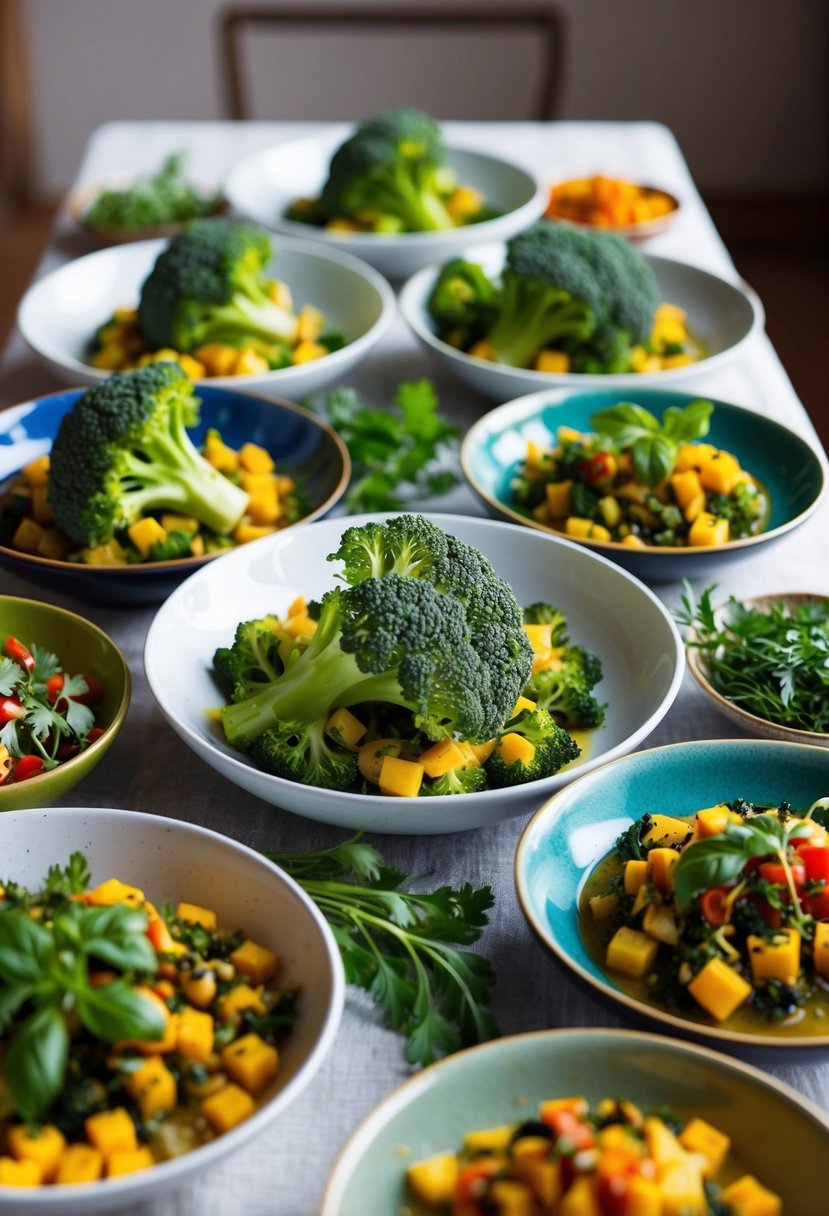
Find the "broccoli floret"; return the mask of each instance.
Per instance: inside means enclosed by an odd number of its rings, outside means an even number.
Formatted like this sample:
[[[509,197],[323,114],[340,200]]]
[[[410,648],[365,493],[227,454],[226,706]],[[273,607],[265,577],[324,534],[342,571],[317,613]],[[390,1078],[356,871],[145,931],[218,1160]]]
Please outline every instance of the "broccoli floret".
[[[443,267],[430,294],[427,306],[430,313],[443,331],[450,331],[459,327],[478,331],[489,326],[494,319],[498,294],[497,290],[480,265],[459,258],[451,261]]]
[[[279,639],[276,632],[280,622],[274,615],[239,623],[237,627],[233,646],[216,649],[213,660],[214,672],[221,689],[228,698],[234,702],[243,700],[275,679],[282,673],[283,665],[278,655]]]
[[[329,561],[341,561],[343,565],[343,580],[353,585],[367,578],[383,577],[391,573],[418,577],[426,569],[434,566],[435,562],[445,557],[448,550],[448,536],[424,516],[405,514],[393,517],[382,523],[373,523],[348,528],[343,534],[338,549],[327,557]]]
[[[267,730],[257,738],[251,749],[252,757],[258,765],[267,771],[286,779],[331,790],[345,791],[354,783],[357,773],[357,759],[354,753],[338,746],[325,736],[323,721],[309,722],[303,720],[295,723],[286,721]]]
[[[581,749],[566,731],[546,710],[538,708],[533,711],[524,710],[504,728],[502,735],[518,734],[534,745],[534,754],[527,762],[517,759],[510,763],[506,762],[498,745],[487,761],[485,767],[490,783],[496,787],[510,786],[542,779],[553,775],[580,754]]]
[[[150,548],[150,557],[154,561],[178,560],[192,555],[192,546],[193,536],[188,532],[181,529],[177,529],[169,533],[164,540],[153,543]]]
[[[274,303],[269,295],[266,271],[274,253],[270,236],[262,230],[217,219],[205,219],[194,222],[172,240],[158,258],[142,288],[138,311],[139,328],[151,349],[170,348],[187,353],[208,342],[253,338],[295,345],[299,326],[295,315]]]
[[[567,647],[557,668],[538,671],[533,674],[525,689],[526,695],[536,701],[538,707],[550,712],[566,727],[584,729],[600,727],[604,723],[606,706],[600,703],[592,694],[592,688],[602,679],[602,665],[595,653],[584,647],[574,645]]]
[[[216,195],[204,195],[188,182],[183,172],[185,153],[179,152],[168,157],[158,171],[150,177],[139,179],[124,189],[107,189],[98,194],[83,214],[83,222],[96,227],[129,230],[135,230],[180,222],[207,215],[216,210],[219,199]]]
[[[330,162],[329,175],[321,194],[322,208],[328,218],[349,217],[359,213],[374,213],[378,218],[380,228],[425,231],[453,228],[454,223],[440,196],[439,177],[445,154],[440,128],[430,117],[416,109],[400,108],[391,110],[358,126],[354,134],[339,147]]]
[[[629,371],[632,345],[629,332],[625,329],[611,323],[599,327],[587,346],[580,347],[565,343],[564,348],[571,356],[571,371],[588,374],[620,374]]]
[[[551,625],[551,646],[556,646],[561,644],[565,641],[567,624],[565,616],[556,606],[545,602],[536,602],[523,608],[523,623],[527,625]]]
[[[218,533],[229,533],[242,518],[249,496],[205,460],[189,438],[186,427],[197,425],[200,404],[186,375],[176,363],[163,362],[115,375],[89,389],[62,419],[51,453],[49,496],[57,526],[79,545],[93,546],[108,542],[116,530],[126,528],[147,512],[164,508],[191,516]]]
[[[462,794],[478,792],[486,788],[487,782],[487,774],[483,767],[453,769],[439,777],[424,781],[420,791],[421,796],[432,796]]]

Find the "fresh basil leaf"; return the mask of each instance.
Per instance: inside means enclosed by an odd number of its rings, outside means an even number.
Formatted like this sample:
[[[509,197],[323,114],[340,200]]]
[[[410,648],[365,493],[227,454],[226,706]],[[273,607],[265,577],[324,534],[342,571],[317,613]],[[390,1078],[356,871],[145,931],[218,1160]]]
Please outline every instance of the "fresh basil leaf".
[[[90,988],[77,996],[77,1011],[80,1021],[95,1036],[107,1042],[115,1042],[122,1039],[139,1040],[160,1040],[164,1035],[166,1020],[160,1008],[138,992],[124,980],[119,980],[98,988]]]
[[[4,1031],[23,1004],[33,995],[35,990],[34,985],[16,984],[0,988],[0,1034]]]
[[[82,908],[79,920],[79,927],[84,953],[121,970],[132,970],[154,973],[157,969],[157,956],[146,934],[148,919],[144,909],[132,908],[124,903],[103,907]]]
[[[590,421],[591,428],[600,434],[608,436],[618,448],[623,449],[632,446],[638,438],[660,432],[660,423],[650,411],[638,405],[624,402],[592,414]]]
[[[685,848],[673,870],[676,898],[680,908],[686,911],[691,907],[696,896],[712,887],[726,884],[736,879],[742,872],[747,860],[754,855],[753,850],[744,850],[743,841],[734,839],[725,832],[706,841],[696,842]]]
[[[710,419],[713,412],[713,402],[699,398],[682,408],[668,407],[663,414],[662,429],[667,436],[677,442],[692,442],[707,435],[710,429]]]
[[[666,479],[672,471],[676,462],[677,448],[675,443],[662,434],[655,433],[642,437],[635,441],[631,448],[631,457],[636,478],[645,485],[653,487]]]
[[[69,1035],[63,1015],[56,1006],[49,1005],[39,1009],[24,1022],[12,1039],[5,1056],[4,1068],[17,1112],[28,1122],[41,1122],[63,1087],[69,1044]]]
[[[10,909],[0,913],[0,977],[7,985],[36,983],[42,979],[55,960],[54,944],[50,932],[35,922],[27,912],[19,909]]]

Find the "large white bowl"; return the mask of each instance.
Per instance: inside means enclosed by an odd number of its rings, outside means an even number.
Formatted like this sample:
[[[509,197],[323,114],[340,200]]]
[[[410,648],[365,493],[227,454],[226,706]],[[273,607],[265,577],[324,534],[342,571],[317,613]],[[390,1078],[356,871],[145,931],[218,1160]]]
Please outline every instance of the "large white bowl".
[[[716,370],[735,357],[755,331],[764,325],[764,313],[756,294],[691,265],[643,253],[657,279],[662,299],[686,310],[689,330],[703,342],[709,353],[706,358],[690,365],[647,373],[629,373],[606,375],[574,373],[546,373],[484,361],[459,351],[440,339],[426,305],[443,263],[429,267],[414,275],[404,286],[398,300],[403,317],[418,339],[457,377],[481,393],[503,401],[546,388],[566,388],[576,391],[598,388],[612,390],[637,387],[680,387]],[[504,245],[475,252],[474,259],[491,275],[499,274],[504,264]]]
[[[378,341],[396,315],[394,297],[385,279],[358,259],[312,242],[283,238],[278,241],[270,272],[289,284],[297,307],[312,303],[326,315],[326,329],[343,333],[348,345],[315,361],[261,374],[209,378],[206,382],[215,386],[258,391],[289,398],[306,396],[347,374]],[[43,363],[63,381],[72,385],[91,384],[110,375],[89,365],[87,351],[96,330],[119,307],[136,306],[142,285],[167,241],[154,240],[107,248],[67,263],[34,283],[21,300],[17,320],[23,338]]]
[[[344,981],[338,948],[321,913],[294,881],[261,855],[219,834],[176,820],[121,810],[65,808],[11,812],[0,816],[0,851],[4,874],[36,888],[41,885],[51,864],[65,865],[72,851],[82,851],[90,864],[93,884],[115,876],[140,887],[155,904],[182,899],[216,909],[220,923],[246,932],[279,952],[284,982],[301,990],[296,1021],[280,1052],[280,1070],[256,1113],[230,1132],[193,1151],[136,1174],[96,1183],[28,1190],[0,1186],[0,1212],[15,1216],[80,1216],[129,1206],[154,1194],[171,1192],[260,1133],[305,1089],[333,1044],[343,1008]]]
[[[538,219],[547,205],[548,189],[536,176],[508,160],[476,151],[448,148],[447,163],[456,171],[459,183],[479,189],[488,203],[502,213],[495,218],[457,229],[435,232],[388,234],[332,232],[285,218],[285,210],[299,197],[318,197],[327,178],[331,156],[350,133],[350,128],[337,127],[318,135],[276,145],[238,162],[225,185],[226,197],[237,211],[269,228],[324,242],[328,247],[354,253],[392,279],[402,279],[433,262],[455,257],[482,243],[505,240]]]
[[[179,586],[161,608],[150,627],[145,650],[145,668],[150,687],[165,717],[190,748],[223,776],[267,802],[312,819],[341,826],[396,834],[436,834],[476,828],[530,812],[571,779],[633,749],[656,727],[677,695],[684,667],[683,646],[668,611],[645,586],[613,564],[572,543],[513,525],[449,514],[430,516],[440,527],[481,550],[511,585],[522,605],[541,600],[553,602],[567,614],[572,638],[598,652],[606,672],[597,693],[609,706],[605,727],[595,732],[583,762],[552,777],[525,785],[470,794],[406,799],[332,791],[306,786],[263,772],[225,742],[220,728],[205,713],[224,700],[210,672],[215,648],[231,643],[238,622],[271,612],[284,613],[295,596],[318,597],[333,586],[337,568],[325,559],[336,549],[345,526],[386,518],[380,514],[317,522],[296,538],[288,531],[224,555]]]

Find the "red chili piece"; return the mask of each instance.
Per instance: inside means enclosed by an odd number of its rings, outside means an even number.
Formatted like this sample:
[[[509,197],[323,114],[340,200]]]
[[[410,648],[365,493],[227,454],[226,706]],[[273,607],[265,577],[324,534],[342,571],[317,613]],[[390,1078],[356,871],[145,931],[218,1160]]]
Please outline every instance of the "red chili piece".
[[[47,678],[46,685],[48,698],[51,704],[55,704],[62,689],[64,684],[64,676],[61,674],[56,674]]]
[[[34,670],[35,664],[35,660],[32,654],[18,639],[10,634],[6,639],[3,649],[6,656],[16,662],[30,672]]]
[[[7,696],[0,698],[0,725],[4,725],[11,721],[24,717],[27,711],[17,696]]]
[[[16,760],[13,770],[13,778],[15,782],[20,782],[36,776],[42,772],[44,767],[43,761],[41,757],[33,755],[28,755]]]
[[[578,465],[578,470],[588,484],[596,484],[611,474],[612,469],[608,453],[600,451]]]

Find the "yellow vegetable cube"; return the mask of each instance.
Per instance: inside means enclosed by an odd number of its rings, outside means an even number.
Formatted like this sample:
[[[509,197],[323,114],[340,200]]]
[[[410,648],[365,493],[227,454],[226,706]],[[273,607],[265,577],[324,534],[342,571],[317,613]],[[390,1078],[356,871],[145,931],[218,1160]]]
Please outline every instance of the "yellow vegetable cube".
[[[54,517],[53,509],[48,497],[48,487],[44,485],[31,487],[30,501],[32,514],[35,521],[43,525],[52,524]]]
[[[279,1057],[277,1049],[264,1041],[258,1034],[250,1033],[236,1040],[223,1049],[221,1053],[223,1067],[233,1080],[249,1092],[255,1094],[259,1093],[277,1073],[279,1064]]]
[[[118,1177],[128,1175],[153,1166],[154,1160],[150,1149],[146,1147],[139,1147],[130,1151],[116,1151],[108,1158],[106,1174],[108,1178]]]
[[[545,490],[546,505],[551,518],[556,519],[564,518],[570,515],[572,509],[571,492],[573,483],[572,479],[556,482],[547,483]]]
[[[709,547],[722,545],[728,542],[730,535],[729,520],[717,517],[707,511],[701,511],[691,525],[688,535],[688,544],[692,547]]]
[[[660,1179],[662,1194],[662,1216],[707,1216],[709,1209],[705,1195],[702,1174],[696,1162],[692,1159],[670,1164],[663,1172]]]
[[[230,961],[234,966],[239,974],[243,975],[254,984],[265,984],[275,976],[279,968],[279,957],[275,952],[260,945],[250,939],[246,939],[237,949],[230,954]]]
[[[498,357],[494,347],[486,340],[480,340],[473,344],[470,348],[468,352],[470,356],[483,360],[498,363]]]
[[[651,849],[647,857],[649,877],[656,889],[662,893],[666,893],[673,889],[673,881],[672,870],[679,860],[679,855],[674,849],[661,847]]]
[[[643,931],[661,943],[674,947],[678,945],[679,939],[679,929],[672,909],[664,904],[651,903],[645,910],[642,922]]]
[[[44,534],[44,528],[32,518],[26,516],[21,519],[11,539],[11,546],[19,551],[36,554]]]
[[[267,1007],[262,997],[263,991],[262,986],[252,987],[245,983],[241,983],[228,991],[218,999],[219,1018],[224,1022],[233,1020],[240,1014],[248,1009],[258,1014],[266,1013]]]
[[[167,532],[155,518],[147,516],[132,524],[127,530],[131,542],[144,558],[148,557],[153,544],[166,540]]]
[[[118,566],[127,564],[124,550],[116,539],[112,538],[107,544],[80,550],[81,559],[86,564],[110,566]]]
[[[703,492],[698,472],[694,469],[689,469],[684,471],[674,472],[669,478],[669,482],[673,490],[677,505],[684,510],[688,504]]]
[[[782,928],[777,931],[771,939],[749,934],[746,943],[755,984],[771,978],[787,983],[794,983],[800,972],[801,935],[798,930],[791,928]]]
[[[209,931],[214,931],[218,925],[215,911],[188,902],[180,901],[177,906],[175,917],[189,923],[197,924]]]
[[[744,1175],[723,1189],[721,1196],[722,1201],[727,1204],[732,1216],[779,1216],[782,1211],[782,1202],[779,1196],[762,1186],[753,1175]]]
[[[214,467],[224,473],[232,473],[237,471],[239,467],[239,454],[222,441],[218,432],[211,429],[207,433],[203,450],[204,458]]]
[[[342,707],[333,712],[325,725],[325,730],[333,739],[349,749],[354,749],[366,733],[366,727],[348,708]]]
[[[624,890],[627,895],[636,895],[641,887],[646,883],[648,875],[648,865],[646,860],[632,859],[626,862],[624,872]]]
[[[57,1185],[75,1185],[99,1180],[103,1176],[104,1160],[100,1151],[85,1143],[74,1143],[67,1146],[62,1157],[54,1180]]]
[[[661,1188],[655,1180],[634,1176],[629,1179],[625,1202],[625,1216],[662,1216],[662,1201]]]
[[[251,492],[246,510],[247,516],[254,525],[273,525],[281,518],[282,511],[278,493],[273,479],[268,486],[262,486]]]
[[[264,375],[270,371],[270,364],[264,356],[251,347],[245,347],[238,354],[232,374],[237,375]]]
[[[315,341],[301,341],[294,349],[291,355],[291,360],[294,365],[298,365],[317,360],[326,356],[329,352],[326,347]]]
[[[517,1176],[527,1182],[543,1208],[544,1212],[552,1211],[563,1190],[563,1182],[561,1160],[544,1159],[549,1151],[549,1140],[532,1137],[524,1137],[515,1143],[512,1150],[512,1168]],[[536,1145],[537,1156],[532,1155],[533,1141]]]
[[[510,716],[514,718],[524,711],[533,712],[536,707],[536,703],[529,698],[522,695],[517,700]]]
[[[161,526],[168,533],[175,531],[184,531],[191,535],[195,535],[199,529],[199,522],[195,518],[171,513],[163,513],[161,517]]]
[[[24,1123],[10,1126],[7,1132],[7,1144],[12,1156],[18,1161],[32,1161],[37,1163],[40,1168],[43,1182],[51,1182],[57,1172],[66,1143],[65,1138],[58,1128],[52,1125],[37,1125]]]
[[[38,544],[37,551],[38,556],[44,557],[53,560],[64,560],[73,547],[72,542],[58,529],[54,527],[47,527],[44,531]]]
[[[295,616],[289,617],[282,625],[283,631],[290,637],[296,638],[303,637],[308,638],[312,637],[316,630],[318,623],[306,615],[304,616]]]
[[[381,792],[386,795],[409,797],[416,796],[420,789],[425,769],[421,763],[407,760],[392,756],[385,756],[383,760],[380,769],[378,782]]]
[[[523,629],[530,643],[533,650],[536,654],[545,652],[552,647],[552,623],[544,624],[524,624]],[[520,698],[526,702],[527,698]]]
[[[134,907],[142,907],[145,902],[144,892],[139,888],[126,884],[115,878],[111,878],[85,893],[83,902],[92,906],[111,906],[122,902]]]
[[[200,1103],[200,1111],[214,1131],[220,1134],[227,1132],[253,1114],[256,1108],[254,1099],[247,1091],[233,1084],[229,1084]]]
[[[475,1156],[482,1154],[496,1154],[505,1152],[511,1141],[514,1130],[513,1125],[501,1125],[495,1127],[475,1129],[466,1133],[463,1139],[463,1146],[466,1153]]]
[[[622,544],[627,547],[641,549],[647,547],[644,541],[642,541],[640,537],[632,533],[630,533],[622,539]]]
[[[464,764],[464,756],[457,744],[452,739],[445,739],[437,742],[422,753],[419,758],[425,774],[431,778],[439,777]]]
[[[598,503],[598,507],[604,521],[607,526],[612,529],[618,526],[622,519],[622,509],[618,500],[612,495],[607,495],[599,499]]]
[[[210,1059],[214,1045],[214,1022],[211,1014],[186,1005],[174,1017],[176,1036],[176,1050],[187,1059],[205,1063]]]
[[[323,313],[312,305],[306,304],[300,310],[297,316],[298,329],[297,336],[300,342],[307,341],[312,342],[322,334],[325,323],[325,317]]]
[[[571,357],[564,352],[552,349],[542,349],[537,354],[533,365],[534,370],[544,373],[555,374],[568,373],[571,368]]]
[[[535,1216],[538,1211],[532,1191],[528,1185],[522,1181],[514,1179],[497,1177],[489,1184],[488,1191],[496,1211],[507,1216]]]
[[[662,1119],[656,1116],[651,1116],[644,1119],[643,1132],[648,1153],[659,1167],[685,1162],[688,1155],[675,1135]]]
[[[39,1187],[42,1181],[41,1167],[33,1160],[17,1161],[9,1157],[0,1157],[0,1186],[19,1187]]]
[[[647,821],[642,836],[643,843],[651,846],[656,844],[667,847],[677,845],[683,845],[689,842],[693,834],[694,829],[690,821],[660,814],[652,814],[647,817]]]
[[[267,291],[269,297],[274,304],[288,312],[293,312],[293,299],[291,291],[288,285],[284,281],[277,279],[269,280]]]
[[[177,360],[182,369],[189,379],[194,381],[202,379],[207,376],[207,370],[204,364],[192,356],[186,353],[182,353],[178,355]]]
[[[815,929],[813,945],[813,959],[815,971],[825,979],[829,979],[829,922],[818,921],[815,925]]]
[[[484,201],[482,193],[473,187],[461,185],[455,188],[446,200],[445,205],[447,211],[456,223],[462,225],[469,217],[477,214],[482,208]]]
[[[233,535],[235,541],[239,544],[244,544],[261,538],[271,534],[276,531],[275,525],[256,525],[249,521],[243,520],[235,529]]]
[[[137,1102],[142,1118],[146,1121],[158,1113],[171,1111],[175,1108],[177,1101],[177,1090],[175,1078],[159,1055],[149,1058],[137,1071],[127,1075],[124,1079],[124,1085],[127,1091]]]
[[[567,535],[582,539],[590,539],[604,542],[611,540],[611,534],[607,528],[589,519],[570,515],[565,522],[565,531]]]
[[[601,1216],[602,1211],[598,1197],[598,1181],[595,1176],[582,1174],[577,1176],[560,1201],[557,1210],[558,1216]]]
[[[700,483],[703,489],[709,492],[719,493],[727,496],[731,494],[740,477],[742,471],[739,463],[734,456],[727,452],[719,450],[713,458],[708,461],[700,471]]]
[[[136,1128],[131,1118],[124,1107],[120,1107],[100,1112],[87,1117],[84,1123],[85,1134],[90,1144],[100,1152],[106,1161],[116,1152],[134,1152],[138,1147]]]
[[[619,971],[634,978],[641,978],[651,970],[656,958],[659,943],[642,932],[622,925],[607,945],[606,963],[609,968]]]
[[[741,817],[730,810],[726,804],[717,805],[697,811],[695,818],[697,835],[701,838],[707,838],[719,834],[724,831],[729,822],[741,823]]]
[[[21,471],[22,475],[31,487],[44,486],[48,485],[48,478],[50,466],[50,455],[44,454],[25,465]]]
[[[361,775],[372,784],[378,785],[383,760],[388,756],[399,757],[403,749],[403,742],[399,739],[377,739],[365,744],[360,747],[358,755],[358,769]]]
[[[589,901],[589,905],[594,918],[598,920],[608,919],[614,916],[618,912],[619,904],[619,896],[615,893],[611,892],[606,894],[592,897]]]
[[[273,472],[275,467],[274,461],[270,453],[260,445],[248,441],[239,450],[239,461],[242,468],[248,473],[263,474]]]
[[[450,1153],[440,1153],[409,1166],[406,1172],[407,1182],[414,1196],[429,1207],[439,1207],[450,1203],[454,1194],[459,1169],[457,1156]]]
[[[504,763],[509,765],[517,762],[527,766],[534,758],[536,749],[534,744],[523,736],[516,733],[509,733],[502,736],[498,741],[495,749],[499,754]]]
[[[718,1021],[724,1021],[749,997],[752,991],[751,985],[726,963],[717,957],[709,960],[688,985],[688,990],[700,1006]]]
[[[479,744],[467,744],[475,757],[478,766],[484,765],[494,751],[497,745],[497,739],[494,738]]]
[[[701,1154],[705,1157],[707,1164],[704,1171],[706,1177],[712,1177],[719,1171],[730,1148],[730,1138],[718,1129],[699,1117],[693,1117],[679,1135],[679,1141],[688,1152]]]

